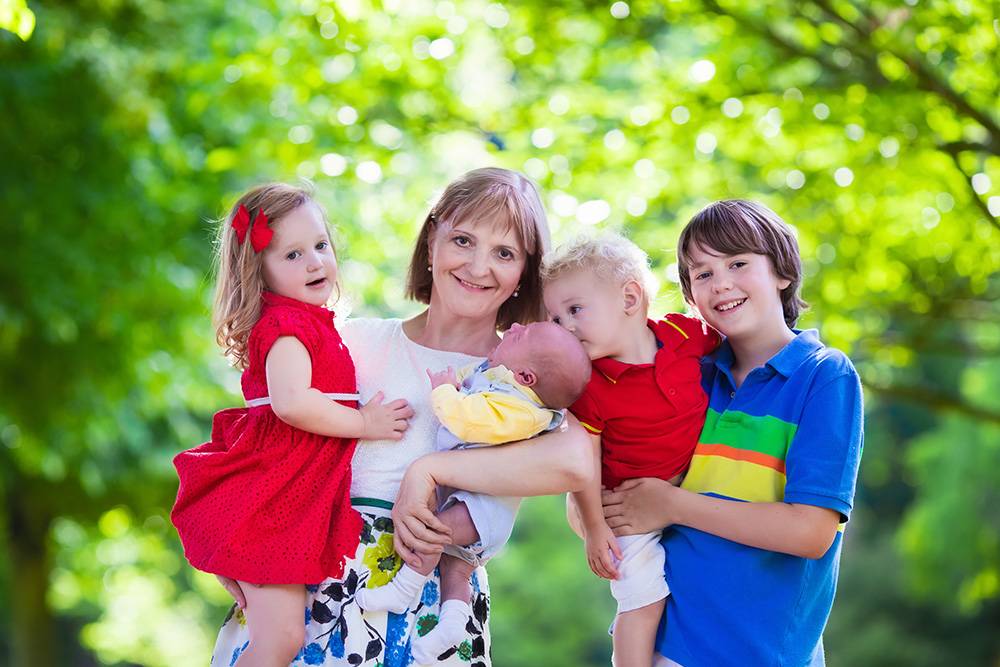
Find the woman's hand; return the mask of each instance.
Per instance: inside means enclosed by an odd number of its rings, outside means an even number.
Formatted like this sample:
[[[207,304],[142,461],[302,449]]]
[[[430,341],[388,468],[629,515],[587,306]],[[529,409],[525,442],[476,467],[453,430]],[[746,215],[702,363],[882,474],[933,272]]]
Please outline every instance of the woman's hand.
[[[674,523],[671,513],[671,494],[679,489],[666,481],[656,478],[635,478],[626,480],[615,489],[602,491],[602,501],[605,519],[616,536],[642,534],[660,530]]]
[[[219,575],[215,575],[219,582],[234,599],[237,605],[238,609],[244,609],[246,606],[246,599],[239,582],[237,580]]]
[[[445,545],[451,544],[450,535],[451,529],[438,519],[435,513],[437,502],[436,483],[428,468],[427,460],[435,456],[431,454],[416,460],[408,468],[401,482],[391,514],[394,526],[394,548],[404,562],[415,568],[419,567],[421,561],[419,553],[429,554],[442,552]]]

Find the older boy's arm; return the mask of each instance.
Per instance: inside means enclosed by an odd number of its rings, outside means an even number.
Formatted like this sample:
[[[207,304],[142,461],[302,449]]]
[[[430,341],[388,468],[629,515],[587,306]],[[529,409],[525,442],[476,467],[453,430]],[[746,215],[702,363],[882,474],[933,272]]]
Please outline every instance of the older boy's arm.
[[[638,478],[625,481],[619,488],[604,494],[604,510],[607,521],[617,535],[638,534],[674,525],[687,526],[752,547],[789,554],[805,558],[820,558],[833,543],[840,521],[840,514],[834,510],[816,506],[778,502],[741,502],[704,495],[676,487],[662,480],[651,478]]]

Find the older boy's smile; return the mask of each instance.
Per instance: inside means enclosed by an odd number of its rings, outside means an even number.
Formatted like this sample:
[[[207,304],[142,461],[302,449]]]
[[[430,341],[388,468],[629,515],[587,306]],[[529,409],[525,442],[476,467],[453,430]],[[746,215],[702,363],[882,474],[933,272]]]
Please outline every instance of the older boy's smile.
[[[718,305],[714,308],[719,311],[727,311],[732,309],[743,304],[746,300],[746,298],[741,298],[741,299],[730,301]]]

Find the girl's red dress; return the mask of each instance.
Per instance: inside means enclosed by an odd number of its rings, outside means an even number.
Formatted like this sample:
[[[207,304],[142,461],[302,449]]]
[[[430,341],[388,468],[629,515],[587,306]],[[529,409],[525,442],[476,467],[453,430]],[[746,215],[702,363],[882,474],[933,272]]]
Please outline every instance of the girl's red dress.
[[[362,517],[350,506],[351,461],[357,439],[325,437],[295,428],[278,419],[269,405],[222,410],[214,416],[211,441],[177,455],[173,460],[181,482],[171,517],[182,540],[186,557],[196,569],[254,584],[314,584],[342,574],[345,559],[354,555],[362,528]],[[334,325],[334,312],[266,292],[262,298],[262,316],[249,337],[249,366],[242,376],[243,395],[247,401],[267,396],[265,357],[279,336],[295,336],[305,345],[312,359],[312,387],[324,393],[352,394],[356,392],[355,368],[349,353]],[[337,401],[356,408],[356,401]]]

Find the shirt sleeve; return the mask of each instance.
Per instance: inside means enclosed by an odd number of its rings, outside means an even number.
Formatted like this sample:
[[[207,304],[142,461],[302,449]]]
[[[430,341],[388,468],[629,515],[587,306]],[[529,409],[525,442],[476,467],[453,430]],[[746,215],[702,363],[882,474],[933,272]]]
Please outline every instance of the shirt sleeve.
[[[695,354],[700,357],[706,356],[716,349],[721,342],[721,336],[717,331],[701,319],[677,313],[668,313],[663,317],[681,329],[695,347]]]
[[[551,423],[552,413],[536,406],[528,400],[504,394],[487,392],[466,395],[447,383],[436,388],[430,393],[435,414],[443,425],[456,437],[468,443],[499,444],[529,438],[543,431]]]
[[[852,507],[863,444],[863,400],[860,379],[851,367],[848,372],[842,372],[810,392],[806,399],[800,421],[786,457],[786,483],[784,501],[823,507],[839,511],[844,523],[848,520]]]

